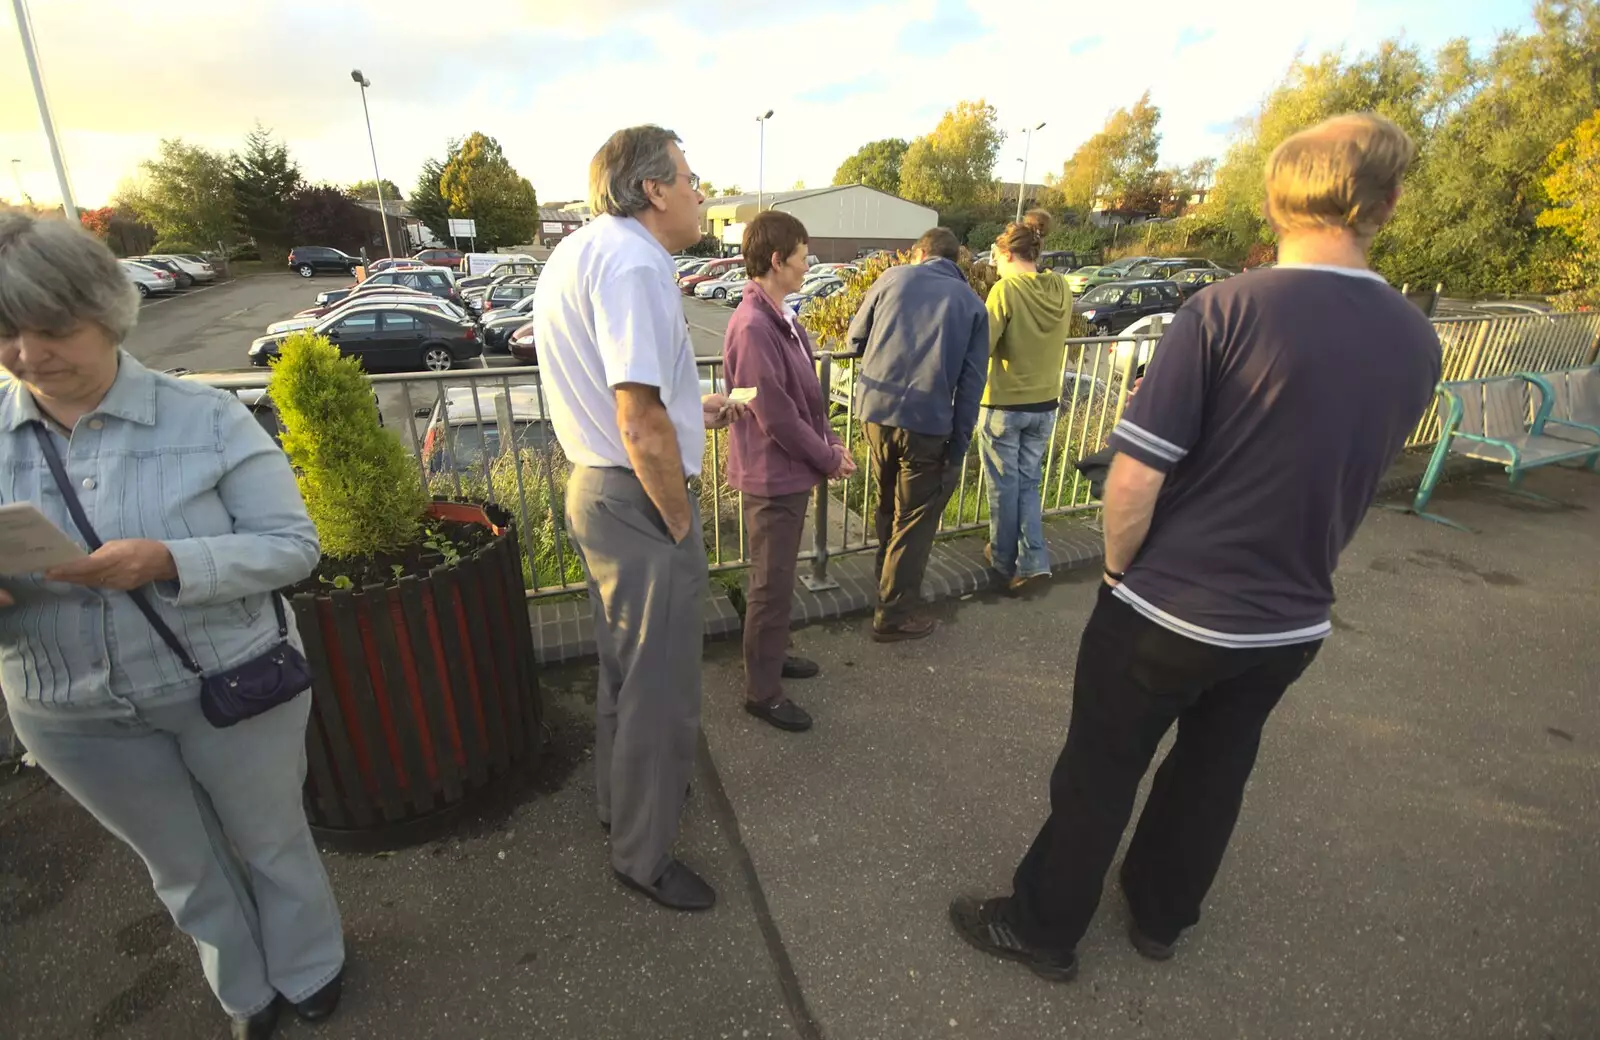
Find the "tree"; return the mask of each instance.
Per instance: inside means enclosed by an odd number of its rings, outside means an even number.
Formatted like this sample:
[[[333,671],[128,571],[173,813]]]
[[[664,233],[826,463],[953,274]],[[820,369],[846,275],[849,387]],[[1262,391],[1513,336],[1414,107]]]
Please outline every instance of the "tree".
[[[368,245],[375,215],[363,208],[343,189],[332,184],[302,186],[296,193],[289,204],[289,228],[296,241],[310,244],[329,245],[350,253],[357,253]]]
[[[226,156],[175,138],[161,140],[157,158],[141,162],[138,180],[121,188],[114,204],[131,209],[140,219],[154,228],[160,238],[189,240],[209,245],[237,240],[234,186]]]
[[[1082,144],[1064,164],[1060,176],[1049,184],[1050,191],[1039,201],[1047,208],[1089,209],[1097,198],[1103,197],[1111,208],[1153,213],[1152,200],[1160,194],[1156,176],[1160,139],[1159,131],[1160,109],[1152,104],[1148,90],[1131,108],[1119,108],[1108,117],[1102,129]]]
[[[983,222],[974,225],[968,233],[966,241],[968,248],[976,252],[981,252],[991,248],[998,237],[1005,231],[1006,225],[998,222]]]
[[[720,190],[719,195],[722,197],[731,197],[743,194],[743,190],[739,185],[735,184]]]
[[[354,197],[360,200],[371,200],[375,201],[379,199],[377,180],[367,179],[352,183],[347,190]],[[385,178],[382,182],[382,198],[387,201],[393,202],[401,199],[403,194],[395,183]]]
[[[906,199],[936,208],[943,216],[953,213],[970,213],[992,203],[996,195],[992,171],[1003,136],[998,127],[996,110],[980,98],[977,102],[963,101],[945,113],[932,132],[913,141],[906,150],[900,168],[900,194]]]
[[[244,151],[232,157],[230,168],[238,229],[263,249],[289,247],[291,201],[303,183],[298,165],[290,158],[284,143],[274,140],[269,130],[257,123],[247,136]]]
[[[98,238],[104,241],[108,236],[114,209],[111,205],[97,209],[79,209],[79,220],[83,227]]]
[[[838,167],[833,179],[833,185],[862,184],[895,195],[899,195],[902,163],[909,146],[904,139],[890,138],[870,142],[864,145]]]
[[[792,186],[790,190],[798,191],[807,189],[803,179],[798,179]]]
[[[703,180],[699,184],[699,192],[706,198],[712,198],[718,193],[712,182]]]
[[[438,242],[451,242],[447,221],[450,214],[450,205],[441,189],[441,181],[446,167],[454,158],[460,146],[460,141],[452,140],[447,144],[445,159],[429,159],[424,162],[414,190],[406,201],[412,216],[426,227]]]
[[[482,249],[531,242],[538,225],[538,203],[535,191],[530,182],[518,174],[505,157],[497,140],[475,131],[460,143],[459,148],[445,165],[440,178],[440,191],[448,203],[450,217],[473,219],[476,223],[476,243]]]
[[[1537,216],[1537,226],[1557,230],[1570,242],[1573,252],[1564,288],[1574,287],[1586,280],[1592,285],[1600,283],[1600,218],[1600,108],[1582,123],[1552,151],[1547,165],[1551,171],[1542,184],[1551,205]]]

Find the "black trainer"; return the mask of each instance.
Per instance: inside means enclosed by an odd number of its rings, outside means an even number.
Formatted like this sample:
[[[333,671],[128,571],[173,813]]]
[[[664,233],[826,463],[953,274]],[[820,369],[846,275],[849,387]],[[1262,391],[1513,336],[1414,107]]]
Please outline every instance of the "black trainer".
[[[781,677],[785,679],[808,679],[818,676],[821,671],[820,666],[815,662],[806,658],[792,655],[786,655],[781,670]]]
[[[964,896],[952,901],[949,910],[950,919],[958,934],[972,946],[990,955],[1024,963],[1035,975],[1049,981],[1066,982],[1076,978],[1079,962],[1075,951],[1053,951],[1027,945],[1005,920],[1003,912],[1011,897],[1003,897],[984,900]]]
[[[678,860],[672,859],[660,876],[650,885],[642,884],[619,872],[614,871],[615,876],[623,885],[645,894],[663,906],[680,911],[698,911],[710,909],[716,902],[716,891],[692,870]]]
[[[323,1020],[329,1017],[337,1007],[342,994],[343,968],[335,977],[309,997],[294,1005],[297,1014],[304,1020],[314,1022]]]
[[[811,716],[791,700],[785,698],[774,704],[764,705],[745,700],[745,711],[779,729],[791,732],[801,732],[811,729],[813,722]]]
[[[247,1019],[233,1019],[230,1024],[230,1040],[267,1040],[274,1035],[279,1016],[279,1002],[275,1001]]]

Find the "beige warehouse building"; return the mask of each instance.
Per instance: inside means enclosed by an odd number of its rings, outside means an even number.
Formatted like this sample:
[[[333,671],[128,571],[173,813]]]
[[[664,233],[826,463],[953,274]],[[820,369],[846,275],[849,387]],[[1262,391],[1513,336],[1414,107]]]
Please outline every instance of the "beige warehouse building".
[[[936,211],[864,185],[845,185],[822,188],[773,192],[762,195],[760,208],[782,210],[796,216],[810,232],[810,252],[823,261],[849,261],[868,249],[907,249],[926,231],[939,223]],[[756,193],[708,199],[700,206],[702,230],[737,253],[745,223],[759,213]]]

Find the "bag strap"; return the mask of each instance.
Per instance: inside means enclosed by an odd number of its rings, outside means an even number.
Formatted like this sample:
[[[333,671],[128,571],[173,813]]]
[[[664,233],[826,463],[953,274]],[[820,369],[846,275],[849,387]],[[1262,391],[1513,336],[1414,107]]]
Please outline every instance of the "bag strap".
[[[67,475],[52,435],[40,421],[32,421],[32,426],[57,487],[65,501],[74,523],[92,551],[97,551],[103,544],[87,517]],[[197,675],[204,674],[176,635],[154,609],[141,589],[132,589],[127,592],[151,626],[186,669]],[[282,610],[279,606],[280,627],[282,627]]]

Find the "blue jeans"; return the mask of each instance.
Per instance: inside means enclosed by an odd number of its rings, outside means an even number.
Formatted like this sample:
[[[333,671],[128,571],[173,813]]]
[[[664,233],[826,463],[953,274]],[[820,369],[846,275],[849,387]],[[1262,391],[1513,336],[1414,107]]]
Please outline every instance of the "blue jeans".
[[[305,736],[312,696],[307,694],[226,729],[213,728],[203,717],[197,697],[150,707],[127,701],[121,717],[80,718],[70,711],[50,711],[12,701],[12,721],[23,743],[62,788],[144,859],[158,895],[180,928],[195,941],[207,980],[225,1011],[240,1019],[264,1008],[281,994],[291,1002],[303,1001],[329,982],[344,965],[344,947],[339,912],[303,810],[302,789],[306,766]]]
[[[1041,491],[1042,465],[1056,416],[1054,411],[1028,412],[984,407],[981,411],[978,441],[988,487],[989,513],[989,534],[993,568],[1004,577],[1033,577],[1050,573],[1050,564],[1043,540]]]

